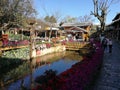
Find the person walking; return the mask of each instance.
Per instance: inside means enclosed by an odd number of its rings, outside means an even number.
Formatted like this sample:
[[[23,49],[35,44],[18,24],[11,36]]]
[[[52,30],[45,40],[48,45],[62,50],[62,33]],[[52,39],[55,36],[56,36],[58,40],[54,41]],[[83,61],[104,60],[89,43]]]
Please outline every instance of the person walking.
[[[107,51],[107,46],[108,42],[107,38],[104,38],[102,42],[104,52]]]
[[[113,44],[111,39],[109,39],[108,43],[109,49],[109,53],[112,53],[112,48]]]

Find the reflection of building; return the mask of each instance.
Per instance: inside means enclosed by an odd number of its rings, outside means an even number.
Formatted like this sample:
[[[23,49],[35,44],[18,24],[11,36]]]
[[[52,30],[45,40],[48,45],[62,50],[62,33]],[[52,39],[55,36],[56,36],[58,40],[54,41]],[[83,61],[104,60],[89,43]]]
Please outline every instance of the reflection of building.
[[[118,40],[120,40],[120,13],[118,13],[114,18],[112,21],[112,23],[107,26],[107,31],[108,29],[109,35],[110,33],[112,37]]]
[[[63,28],[65,32],[70,33],[70,31],[72,35],[77,34],[78,34],[82,37],[80,38],[84,40],[87,38],[88,39],[92,25],[91,23],[64,23],[61,27]]]

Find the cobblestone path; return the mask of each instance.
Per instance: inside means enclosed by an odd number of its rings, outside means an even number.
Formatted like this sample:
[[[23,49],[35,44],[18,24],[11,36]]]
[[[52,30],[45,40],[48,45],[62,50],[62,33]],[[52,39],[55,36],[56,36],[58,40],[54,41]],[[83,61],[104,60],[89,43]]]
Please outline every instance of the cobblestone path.
[[[120,90],[120,44],[118,44],[115,40],[113,43],[113,52],[111,53],[105,52],[104,54],[103,63],[99,78],[98,79],[95,85],[94,90]]]

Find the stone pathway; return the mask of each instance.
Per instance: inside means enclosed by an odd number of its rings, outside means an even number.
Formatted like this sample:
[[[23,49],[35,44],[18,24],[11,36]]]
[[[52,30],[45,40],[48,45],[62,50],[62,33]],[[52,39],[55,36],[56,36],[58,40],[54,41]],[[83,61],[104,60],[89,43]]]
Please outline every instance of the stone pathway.
[[[93,90],[120,90],[120,44],[118,44],[115,40],[113,43],[113,52],[111,54],[107,52],[104,53],[103,64],[100,74],[100,75],[96,83],[95,82],[95,86]]]

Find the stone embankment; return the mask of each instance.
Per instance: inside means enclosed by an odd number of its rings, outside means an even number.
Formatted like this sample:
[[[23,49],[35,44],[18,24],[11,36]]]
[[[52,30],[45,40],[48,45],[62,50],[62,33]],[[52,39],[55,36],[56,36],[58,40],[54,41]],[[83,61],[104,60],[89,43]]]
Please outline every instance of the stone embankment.
[[[58,46],[47,48],[45,48],[41,50],[33,50],[32,55],[32,57],[35,57],[33,58],[45,55],[51,53],[57,52],[61,52],[66,50],[65,45],[56,45]]]

